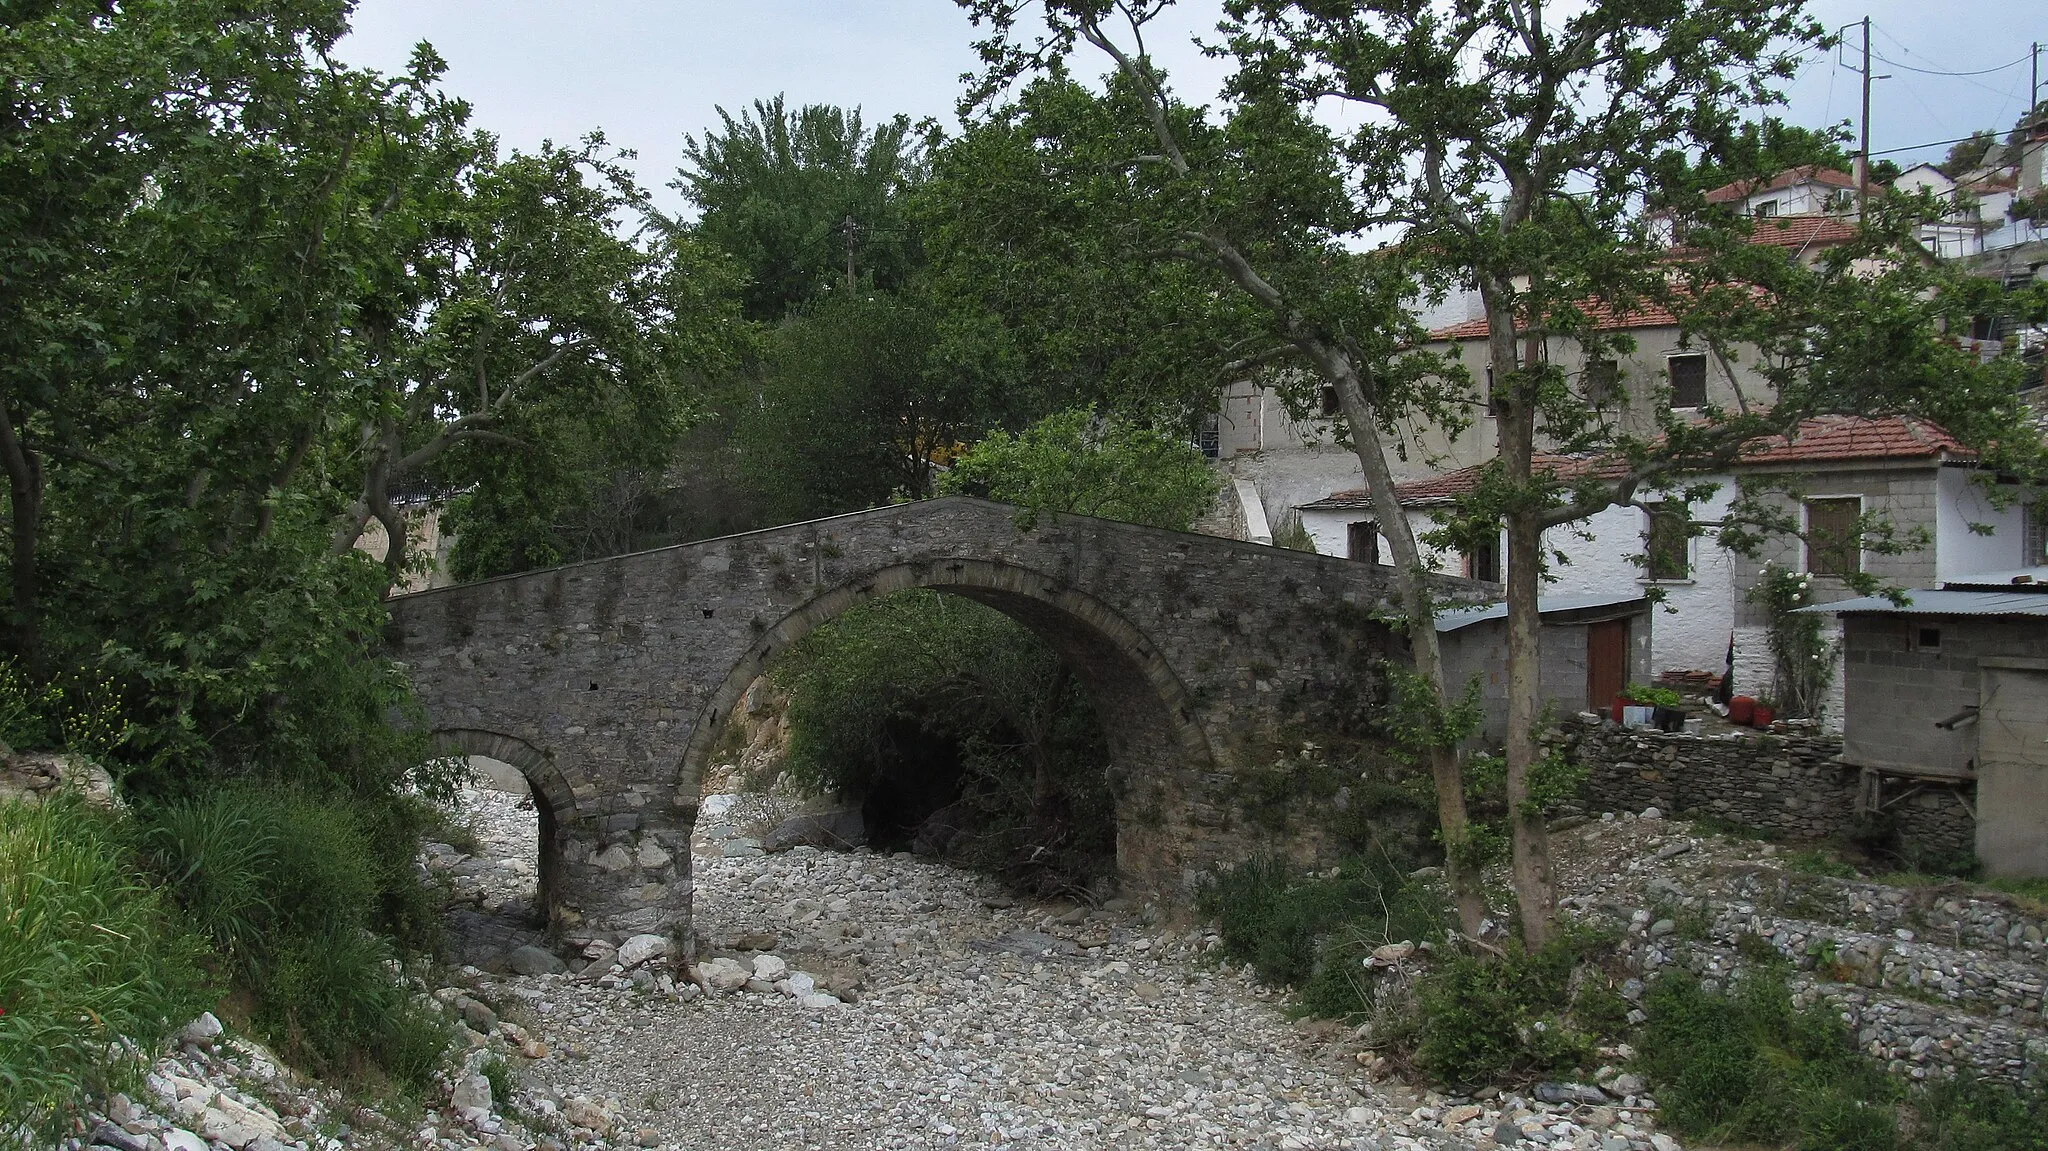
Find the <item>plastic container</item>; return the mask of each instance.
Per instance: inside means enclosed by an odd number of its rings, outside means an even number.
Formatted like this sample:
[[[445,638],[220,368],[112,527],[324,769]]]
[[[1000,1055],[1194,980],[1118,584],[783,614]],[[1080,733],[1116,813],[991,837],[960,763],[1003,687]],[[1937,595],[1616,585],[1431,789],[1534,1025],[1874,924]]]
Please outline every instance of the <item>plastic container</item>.
[[[1767,728],[1775,721],[1775,711],[1771,706],[1758,702],[1754,707],[1752,713],[1752,724],[1759,729]]]
[[[1748,725],[1752,723],[1757,701],[1752,697],[1738,695],[1731,698],[1728,704],[1727,719],[1732,723],[1740,725]]]

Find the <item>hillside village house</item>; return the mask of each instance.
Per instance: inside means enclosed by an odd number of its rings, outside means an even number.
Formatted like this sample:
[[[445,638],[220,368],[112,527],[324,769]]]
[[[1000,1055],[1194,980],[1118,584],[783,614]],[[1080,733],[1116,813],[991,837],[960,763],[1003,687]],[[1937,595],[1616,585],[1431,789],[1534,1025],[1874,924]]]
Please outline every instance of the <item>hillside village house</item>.
[[[1660,593],[1664,602],[1652,613],[1649,661],[1652,671],[1722,671],[1732,642],[1736,689],[1755,695],[1771,690],[1772,662],[1765,637],[1767,620],[1745,597],[1767,562],[1816,576],[1816,601],[1825,603],[1854,596],[1843,576],[1866,572],[1902,588],[1925,588],[1978,573],[2044,563],[2044,510],[2017,499],[2000,504],[1969,451],[1931,423],[1903,418],[1831,417],[1807,421],[1797,437],[1763,443],[1728,475],[1694,478],[1719,485],[1714,497],[1690,508],[1690,526],[1676,502],[1652,490],[1635,506],[1608,508],[1578,525],[1551,529],[1544,544],[1570,561],[1553,565],[1544,594],[1559,597]],[[1769,498],[1793,512],[1812,538],[1844,534],[1864,512],[1879,513],[1903,531],[1924,531],[1929,547],[1892,555],[1780,539],[1755,559],[1720,546],[1713,529],[1725,519],[1740,484],[1782,481],[1801,496],[1795,509],[1782,493]],[[1365,492],[1345,489],[1300,507],[1301,522],[1320,551],[1377,563],[1387,553]],[[1433,526],[1432,513],[1449,506],[1478,482],[1477,466],[1399,485],[1405,512],[1418,533]],[[1502,578],[1501,544],[1474,554],[1429,553],[1435,570],[1492,580]],[[1537,465],[1567,480],[1604,470],[1599,462],[1549,455]],[[1842,679],[1838,674],[1831,717],[1840,720]]]
[[[1588,364],[1576,342],[1553,337],[1541,351],[1548,361],[1561,365],[1591,402],[1611,408],[1626,427],[1645,432],[1655,429],[1655,406],[1665,403],[1681,411],[1697,410],[1705,401],[1730,409],[1771,401],[1773,394],[1766,380],[1737,348],[1722,354],[1682,336],[1675,316],[1650,304],[1624,314],[1594,303],[1586,305],[1600,331],[1626,334],[1636,345],[1627,355]],[[1238,505],[1232,518],[1240,524],[1254,496],[1264,521],[1278,529],[1292,520],[1298,509],[1338,490],[1359,486],[1357,458],[1331,434],[1338,413],[1334,395],[1324,392],[1319,409],[1298,420],[1264,382],[1249,378],[1227,385],[1201,442],[1234,481],[1225,496]],[[1833,196],[1851,187],[1847,174],[1822,170],[1820,174],[1778,181],[1743,198],[1742,185],[1729,185],[1710,194],[1728,202],[1731,196],[1754,209],[1768,202],[1780,203],[1784,211],[1759,220],[1751,242],[1783,249],[1791,259],[1809,262],[1855,236],[1854,221],[1803,210],[1841,202]],[[1482,462],[1493,455],[1497,438],[1492,418],[1476,400],[1472,424],[1456,438],[1412,421],[1403,423],[1389,461],[1396,479],[1418,479]],[[1467,293],[1427,312],[1421,319],[1432,326],[1430,350],[1454,354],[1483,377],[1487,326],[1475,295]]]

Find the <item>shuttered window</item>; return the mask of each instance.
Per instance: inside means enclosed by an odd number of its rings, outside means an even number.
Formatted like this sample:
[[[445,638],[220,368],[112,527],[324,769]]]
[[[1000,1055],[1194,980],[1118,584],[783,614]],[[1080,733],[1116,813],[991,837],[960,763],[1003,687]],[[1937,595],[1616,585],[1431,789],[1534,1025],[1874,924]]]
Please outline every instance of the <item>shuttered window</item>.
[[[1379,564],[1378,533],[1376,521],[1358,521],[1347,524],[1347,555],[1350,559]]]
[[[2048,504],[2034,503],[2026,506],[2022,566],[2037,566],[2048,564]]]
[[[1468,552],[1466,556],[1466,575],[1470,578],[1491,582],[1500,582],[1500,567],[1498,545],[1494,543],[1488,543]]]
[[[1651,580],[1683,581],[1690,579],[1690,532],[1689,511],[1684,503],[1653,503],[1650,508],[1646,533],[1647,573]]]
[[[1671,407],[1676,408],[1699,408],[1706,404],[1706,358],[1704,353],[1668,356],[1667,363],[1671,386]]]
[[[1807,571],[1817,575],[1839,576],[1861,572],[1861,542],[1858,524],[1862,510],[1860,497],[1847,497],[1810,500],[1805,503],[1807,526]]]
[[[1592,407],[1607,407],[1615,405],[1620,400],[1619,365],[1615,360],[1601,359],[1588,362],[1583,373],[1582,388],[1585,401]]]

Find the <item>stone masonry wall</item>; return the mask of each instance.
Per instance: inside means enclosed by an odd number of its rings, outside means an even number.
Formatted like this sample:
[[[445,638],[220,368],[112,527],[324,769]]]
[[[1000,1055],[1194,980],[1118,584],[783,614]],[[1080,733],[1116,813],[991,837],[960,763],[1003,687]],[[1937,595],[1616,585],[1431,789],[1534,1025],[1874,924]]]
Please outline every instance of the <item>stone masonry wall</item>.
[[[1651,807],[1685,817],[1709,816],[1774,832],[1791,839],[1812,840],[1846,837],[1855,827],[1859,769],[1837,762],[1842,742],[1834,736],[1754,734],[1699,736],[1626,729],[1607,721],[1573,717],[1551,735],[1588,774],[1581,796],[1588,811],[1641,811]],[[1879,796],[1880,810],[1895,819],[1903,845],[1917,851],[1962,858],[1975,849],[1974,786],[1886,778]]]

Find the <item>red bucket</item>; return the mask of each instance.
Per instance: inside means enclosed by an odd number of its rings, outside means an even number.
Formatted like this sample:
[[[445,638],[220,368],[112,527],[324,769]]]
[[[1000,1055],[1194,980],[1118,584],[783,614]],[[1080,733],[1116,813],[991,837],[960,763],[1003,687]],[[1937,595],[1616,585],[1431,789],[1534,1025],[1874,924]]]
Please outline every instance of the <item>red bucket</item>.
[[[1729,700],[1727,718],[1732,723],[1740,725],[1748,725],[1753,723],[1757,702],[1753,697],[1743,696],[1735,696]]]

